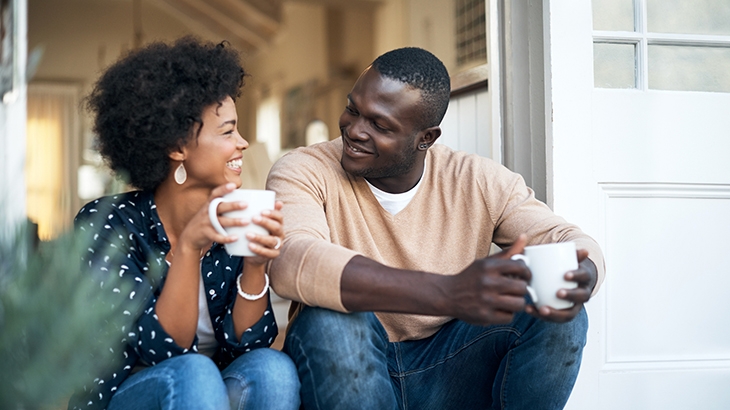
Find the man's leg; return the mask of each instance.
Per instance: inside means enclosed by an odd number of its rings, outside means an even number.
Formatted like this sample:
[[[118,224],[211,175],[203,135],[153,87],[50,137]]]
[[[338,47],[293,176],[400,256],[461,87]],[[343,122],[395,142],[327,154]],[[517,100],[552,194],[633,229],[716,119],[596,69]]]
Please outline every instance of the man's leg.
[[[304,409],[373,409],[384,410],[397,408],[392,384],[388,373],[386,352],[388,347],[387,334],[373,313],[357,313],[345,314],[326,309],[304,307],[292,324],[287,334],[283,350],[292,357],[297,367],[301,383],[301,396]]]
[[[452,409],[481,408],[510,410],[523,409],[562,409],[570,396],[579,368],[587,330],[587,317],[584,310],[573,321],[563,324],[545,322],[523,313],[517,315],[511,324],[482,327],[474,326],[457,320],[451,321],[432,337],[422,340],[389,344],[389,367],[395,386],[400,409]]]

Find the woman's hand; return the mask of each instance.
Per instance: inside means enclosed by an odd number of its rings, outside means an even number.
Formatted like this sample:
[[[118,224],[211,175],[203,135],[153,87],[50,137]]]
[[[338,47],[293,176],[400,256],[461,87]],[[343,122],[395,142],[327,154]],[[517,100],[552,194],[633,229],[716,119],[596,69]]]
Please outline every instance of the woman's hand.
[[[269,235],[258,235],[250,232],[246,235],[249,242],[249,249],[254,252],[257,256],[244,258],[244,264],[259,265],[264,264],[270,260],[276,258],[280,253],[280,248],[284,238],[283,223],[283,214],[280,212],[283,206],[282,201],[276,201],[274,211],[263,211],[261,215],[253,217],[251,222],[265,228],[269,233]]]
[[[235,190],[235,184],[229,183],[217,187],[212,190],[205,204],[193,217],[187,224],[179,237],[175,254],[191,251],[198,255],[202,249],[209,247],[212,242],[216,242],[222,244],[232,243],[238,240],[238,236],[232,235],[227,236],[219,233],[213,226],[209,218],[208,212],[208,208],[212,200],[215,198],[221,197]],[[223,202],[219,204],[217,211],[220,224],[224,227],[237,226],[243,226],[247,223],[235,218],[229,218],[222,215],[226,213],[237,210],[245,209],[246,205],[244,202]]]

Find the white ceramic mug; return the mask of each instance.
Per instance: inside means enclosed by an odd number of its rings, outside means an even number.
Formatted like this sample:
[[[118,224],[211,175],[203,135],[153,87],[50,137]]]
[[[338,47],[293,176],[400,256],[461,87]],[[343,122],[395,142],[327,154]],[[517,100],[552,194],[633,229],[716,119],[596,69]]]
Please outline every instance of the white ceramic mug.
[[[557,293],[559,289],[571,289],[577,287],[577,282],[564,280],[564,275],[568,272],[578,269],[578,265],[575,242],[562,242],[561,243],[545,244],[525,247],[524,254],[517,254],[512,256],[512,260],[523,260],[532,273],[532,280],[527,289],[535,305],[539,308],[543,306],[549,306],[555,309],[565,309],[573,306],[573,302],[558,298]]]
[[[225,249],[230,255],[245,256],[256,256],[249,248],[249,242],[245,235],[250,232],[260,235],[268,235],[269,233],[265,228],[252,222],[245,226],[231,226],[223,228],[218,219],[217,211],[218,205],[222,202],[244,202],[248,205],[245,209],[228,212],[222,215],[229,218],[246,219],[250,221],[255,216],[260,215],[263,210],[274,210],[275,200],[275,192],[268,190],[238,189],[220,197],[216,198],[211,201],[208,210],[209,217],[213,226],[220,234],[228,236],[234,235],[238,237],[238,241],[225,244]]]

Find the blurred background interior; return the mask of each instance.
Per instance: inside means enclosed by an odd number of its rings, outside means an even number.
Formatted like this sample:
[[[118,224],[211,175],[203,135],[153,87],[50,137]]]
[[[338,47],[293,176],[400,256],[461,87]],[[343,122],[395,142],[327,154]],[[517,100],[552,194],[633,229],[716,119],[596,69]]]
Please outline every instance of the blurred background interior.
[[[34,71],[28,82],[26,138],[26,214],[37,226],[39,240],[51,240],[71,227],[74,214],[86,202],[100,196],[131,189],[109,172],[95,148],[91,120],[81,103],[103,70],[125,53],[153,41],[168,41],[190,34],[215,42],[225,40],[242,53],[244,66],[250,74],[238,103],[239,131],[251,145],[244,153],[243,188],[263,188],[271,164],[290,149],[339,137],[338,120],[346,102],[346,96],[362,70],[377,56],[391,49],[406,46],[420,46],[433,52],[443,61],[454,78],[456,91],[470,108],[459,123],[471,125],[472,151],[476,151],[478,134],[481,155],[490,156],[487,101],[487,11],[484,0],[28,0],[28,61]],[[288,303],[274,295],[274,311],[283,330]],[[457,128],[458,102],[453,104],[445,123]],[[458,147],[456,131],[450,134]],[[280,347],[281,336],[274,345]]]
[[[153,41],[167,41],[189,34],[215,42],[226,40],[243,53],[244,66],[250,74],[238,103],[239,131],[251,144],[244,157],[243,187],[262,188],[271,163],[290,149],[339,136],[337,121],[346,102],[346,96],[359,74],[377,55],[394,48],[413,45],[427,48],[442,59],[452,75],[463,73],[471,75],[470,85],[479,85],[486,92],[487,58],[485,0],[28,0],[28,46],[30,63],[38,62],[28,86],[27,149],[26,176],[28,217],[38,225],[40,240],[52,239],[71,226],[73,216],[85,201],[107,194],[128,189],[106,169],[95,149],[90,119],[80,103],[103,70],[126,52]]]

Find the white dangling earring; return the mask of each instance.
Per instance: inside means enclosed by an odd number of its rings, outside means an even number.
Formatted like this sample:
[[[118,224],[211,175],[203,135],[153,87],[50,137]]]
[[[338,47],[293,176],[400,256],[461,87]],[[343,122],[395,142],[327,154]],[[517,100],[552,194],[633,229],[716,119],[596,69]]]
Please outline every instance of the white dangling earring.
[[[180,185],[181,185],[186,182],[187,176],[187,172],[182,162],[177,168],[174,174],[174,178],[176,183]]]

